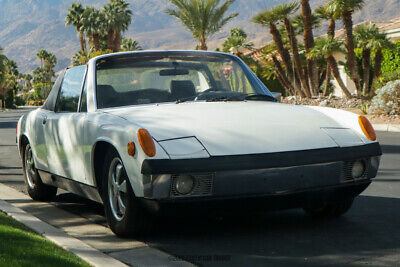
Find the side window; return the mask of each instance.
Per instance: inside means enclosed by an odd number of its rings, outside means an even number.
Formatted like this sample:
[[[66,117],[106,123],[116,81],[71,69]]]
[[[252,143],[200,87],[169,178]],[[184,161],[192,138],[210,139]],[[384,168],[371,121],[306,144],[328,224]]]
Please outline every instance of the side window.
[[[87,79],[86,77],[85,82],[81,98],[80,111],[81,112],[87,112]]]
[[[65,74],[64,78],[58,97],[56,107],[56,112],[77,112],[79,100],[81,93],[82,85],[84,77],[86,66],[79,66],[67,70]]]

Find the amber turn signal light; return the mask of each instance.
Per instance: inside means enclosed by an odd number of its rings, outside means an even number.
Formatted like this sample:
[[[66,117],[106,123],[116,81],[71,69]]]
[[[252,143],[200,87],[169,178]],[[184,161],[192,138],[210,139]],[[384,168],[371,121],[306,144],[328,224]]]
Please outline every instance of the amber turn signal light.
[[[377,138],[376,135],[375,131],[372,125],[367,118],[363,116],[359,116],[359,123],[362,130],[368,139],[372,141],[376,141]]]
[[[129,155],[133,157],[135,154],[135,144],[132,142],[131,142],[127,144],[127,151]]]
[[[152,137],[149,132],[145,129],[139,129],[138,132],[138,139],[141,146],[145,154],[150,157],[154,157],[156,154],[156,150],[154,141]]]

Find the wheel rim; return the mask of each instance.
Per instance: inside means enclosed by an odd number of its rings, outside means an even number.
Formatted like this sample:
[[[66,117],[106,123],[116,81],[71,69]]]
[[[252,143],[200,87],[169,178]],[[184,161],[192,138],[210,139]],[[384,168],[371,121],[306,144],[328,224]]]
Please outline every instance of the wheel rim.
[[[29,188],[33,189],[36,183],[36,168],[35,170],[33,155],[31,147],[28,145],[25,151],[25,170],[27,181]]]
[[[110,207],[113,215],[116,220],[121,221],[124,217],[126,210],[126,205],[127,183],[127,179],[123,164],[119,158],[116,158],[111,162],[108,177],[108,192]]]

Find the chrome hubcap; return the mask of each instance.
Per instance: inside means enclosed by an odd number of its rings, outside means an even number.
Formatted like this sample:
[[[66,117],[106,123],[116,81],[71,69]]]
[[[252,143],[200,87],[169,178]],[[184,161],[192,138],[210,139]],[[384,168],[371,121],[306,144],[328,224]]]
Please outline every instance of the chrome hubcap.
[[[125,214],[126,209],[127,179],[126,174],[122,163],[119,158],[115,158],[111,163],[108,176],[108,191],[109,201],[112,213],[116,220],[121,221]]]
[[[25,170],[27,181],[29,188],[33,189],[36,183],[36,174],[33,157],[32,150],[30,146],[28,146],[25,151]]]

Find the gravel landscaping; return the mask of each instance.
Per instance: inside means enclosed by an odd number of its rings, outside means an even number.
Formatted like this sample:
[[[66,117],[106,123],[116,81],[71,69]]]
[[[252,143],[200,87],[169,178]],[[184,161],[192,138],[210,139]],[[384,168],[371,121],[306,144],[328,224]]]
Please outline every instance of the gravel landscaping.
[[[311,98],[295,98],[294,96],[290,96],[282,99],[282,103],[291,104],[328,107],[342,109],[358,114],[366,116],[374,124],[396,124],[400,125],[400,115],[373,114],[365,114],[366,107],[369,106],[370,101],[356,98],[350,99],[340,98],[332,96],[327,97]]]

